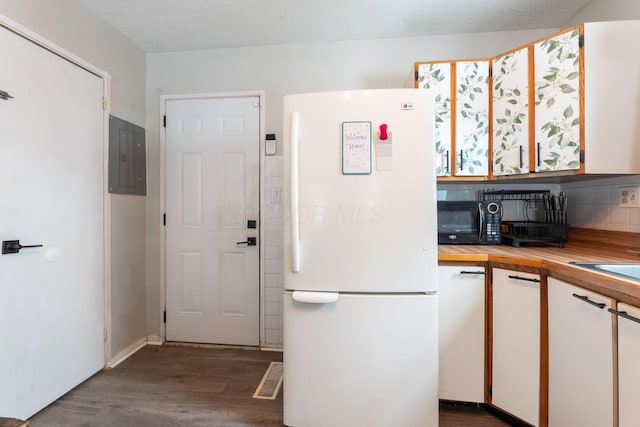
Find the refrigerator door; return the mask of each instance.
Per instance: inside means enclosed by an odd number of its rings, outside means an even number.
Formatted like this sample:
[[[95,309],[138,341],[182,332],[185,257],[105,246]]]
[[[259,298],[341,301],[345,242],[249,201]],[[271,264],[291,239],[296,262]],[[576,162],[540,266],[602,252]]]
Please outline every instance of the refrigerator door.
[[[389,426],[418,427],[434,427],[438,426],[437,311],[437,297],[433,295],[378,295],[330,294],[326,299],[333,302],[299,302],[296,293],[285,292],[284,302],[284,424],[292,427]]]
[[[284,96],[284,139],[285,189],[283,193],[285,212],[284,240],[285,276],[285,289],[342,292],[435,292],[435,270],[437,259],[437,229],[435,183],[432,136],[433,132],[432,102],[423,89],[395,89],[320,93]],[[343,169],[349,136],[343,128],[344,122],[371,122],[371,139],[364,137],[360,142],[371,145],[371,174],[347,174]],[[385,129],[388,137],[385,141],[379,140]]]

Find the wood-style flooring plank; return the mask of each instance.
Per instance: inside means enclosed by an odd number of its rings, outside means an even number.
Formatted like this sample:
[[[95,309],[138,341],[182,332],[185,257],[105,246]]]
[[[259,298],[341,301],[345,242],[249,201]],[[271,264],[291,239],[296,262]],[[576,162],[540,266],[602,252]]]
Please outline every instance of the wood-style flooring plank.
[[[276,352],[264,352],[241,349],[227,349],[173,346],[146,346],[114,369],[101,371],[32,418],[30,427],[85,426],[99,427],[116,426],[164,427],[173,426],[224,426],[237,427],[282,425],[282,393],[274,401],[251,398],[271,361],[281,361],[283,354]]]
[[[199,427],[263,427],[282,426],[282,389],[275,400],[264,400],[251,398],[271,361],[282,361],[282,353],[239,349],[225,349],[166,345],[145,347],[114,369],[101,371],[30,419],[30,427],[176,427],[180,426]],[[501,427],[510,425],[479,408],[472,410],[458,410],[453,409],[440,410],[440,427]]]

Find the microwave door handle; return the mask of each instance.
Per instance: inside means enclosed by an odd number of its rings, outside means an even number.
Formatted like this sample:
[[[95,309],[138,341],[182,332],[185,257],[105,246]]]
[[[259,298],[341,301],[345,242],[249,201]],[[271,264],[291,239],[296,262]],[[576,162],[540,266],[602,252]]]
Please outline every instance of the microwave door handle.
[[[485,221],[484,214],[481,203],[478,204],[479,220],[479,224],[478,241],[482,241],[484,229],[484,223]]]

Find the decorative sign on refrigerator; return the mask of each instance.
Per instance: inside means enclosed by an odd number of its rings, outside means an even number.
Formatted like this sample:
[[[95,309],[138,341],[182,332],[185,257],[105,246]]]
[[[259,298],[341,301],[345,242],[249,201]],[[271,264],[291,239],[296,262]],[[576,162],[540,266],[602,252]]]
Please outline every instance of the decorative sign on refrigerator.
[[[353,122],[342,122],[342,173],[346,175],[353,174],[371,174],[372,170],[371,145],[372,133],[370,121],[355,121]]]

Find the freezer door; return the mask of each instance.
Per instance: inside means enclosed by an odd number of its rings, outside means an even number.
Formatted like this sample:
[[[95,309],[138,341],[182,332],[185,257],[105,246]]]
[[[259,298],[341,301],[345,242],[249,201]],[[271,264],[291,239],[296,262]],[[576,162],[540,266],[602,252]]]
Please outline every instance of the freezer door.
[[[285,292],[284,310],[284,424],[293,427],[338,427],[369,426],[437,427],[438,423],[438,402],[437,297],[433,295],[375,295],[331,294],[317,299],[305,294],[302,298]]]
[[[434,278],[437,259],[437,229],[434,162],[432,141],[433,127],[432,101],[423,89],[400,89],[318,93],[286,96],[284,100],[284,152],[285,188],[283,192],[284,212],[284,271],[285,289],[348,292],[425,292],[437,290]],[[362,144],[371,144],[371,174],[343,174],[343,147],[349,137],[343,130],[343,122],[371,122],[371,139],[364,138]],[[387,137],[385,144],[379,143],[382,125],[386,125]]]

